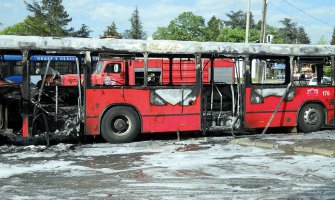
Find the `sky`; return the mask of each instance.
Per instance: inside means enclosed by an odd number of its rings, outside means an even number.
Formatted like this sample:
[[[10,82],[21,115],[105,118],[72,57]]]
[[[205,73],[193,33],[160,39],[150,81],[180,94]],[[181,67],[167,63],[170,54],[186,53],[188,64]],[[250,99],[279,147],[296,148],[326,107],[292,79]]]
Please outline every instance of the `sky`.
[[[72,22],[68,25],[78,29],[82,24],[86,24],[92,30],[91,37],[99,37],[114,20],[119,32],[123,32],[130,28],[130,18],[133,11],[138,8],[144,31],[146,32],[149,38],[160,26],[167,26],[171,20],[175,19],[183,12],[190,11],[205,18],[206,24],[213,15],[223,20],[227,20],[226,14],[232,11],[247,10],[248,0],[63,0],[63,4],[66,10],[72,18]],[[266,22],[267,24],[280,27],[279,21],[285,18],[291,18],[299,26],[303,26],[310,37],[313,44],[318,43],[322,35],[328,43],[331,39],[335,22],[335,7],[334,0],[268,0],[268,6]],[[27,11],[23,0],[0,0],[0,30],[24,20],[28,14],[32,14]],[[261,18],[262,8],[262,0],[251,0],[251,10],[254,16],[256,22]],[[26,0],[30,2],[33,0]]]

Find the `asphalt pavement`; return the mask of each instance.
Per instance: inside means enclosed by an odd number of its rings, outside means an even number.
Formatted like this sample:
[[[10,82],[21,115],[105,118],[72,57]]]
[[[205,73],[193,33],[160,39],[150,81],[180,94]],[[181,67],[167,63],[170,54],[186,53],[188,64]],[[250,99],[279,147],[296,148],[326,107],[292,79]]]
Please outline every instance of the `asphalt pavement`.
[[[335,157],[335,130],[326,130],[310,133],[300,133],[286,134],[282,134],[258,135],[247,137],[236,138],[230,141],[231,144],[238,144],[244,146],[254,146],[258,147],[283,150],[287,153],[313,154],[331,157]]]

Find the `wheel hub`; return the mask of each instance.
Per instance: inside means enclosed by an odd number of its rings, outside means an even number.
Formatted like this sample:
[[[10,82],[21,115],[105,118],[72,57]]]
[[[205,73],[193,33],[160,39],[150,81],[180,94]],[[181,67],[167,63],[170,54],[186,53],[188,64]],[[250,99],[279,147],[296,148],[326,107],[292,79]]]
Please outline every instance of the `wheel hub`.
[[[127,125],[126,121],[122,119],[116,119],[114,123],[115,130],[116,129],[119,131],[125,130]]]
[[[304,120],[307,124],[314,125],[320,120],[320,117],[318,113],[315,109],[310,108],[306,109],[306,110],[304,114]]]

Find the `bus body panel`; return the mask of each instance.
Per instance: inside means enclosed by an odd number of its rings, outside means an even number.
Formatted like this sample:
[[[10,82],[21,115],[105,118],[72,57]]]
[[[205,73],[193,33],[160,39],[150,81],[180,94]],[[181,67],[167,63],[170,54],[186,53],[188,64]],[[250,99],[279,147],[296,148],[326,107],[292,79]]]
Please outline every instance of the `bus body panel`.
[[[102,117],[104,111],[111,106],[124,105],[128,105],[134,107],[139,113],[139,115],[142,120],[142,132],[158,132],[185,131],[200,130],[201,124],[200,115],[201,104],[199,95],[191,105],[183,105],[177,104],[173,105],[169,103],[165,105],[153,105],[150,101],[150,92],[154,92],[154,89],[132,88],[133,89],[127,88],[122,89],[120,88],[105,88],[103,89],[87,89],[86,92],[86,132],[89,134],[96,134],[99,132],[98,128],[99,118]]]
[[[327,120],[326,123],[331,124],[333,123],[334,107],[334,87],[326,86],[328,87],[312,87],[295,87],[293,99],[289,100],[284,100],[280,106],[272,122],[269,127],[282,127],[296,126],[298,119],[298,113],[300,109],[304,104],[309,103],[318,103],[325,107],[325,115]],[[245,105],[246,111],[244,128],[264,128],[270,119],[282,96],[275,96],[271,95],[263,98],[262,102],[258,103],[252,103],[251,101],[252,93],[255,88],[246,88],[245,99]],[[279,88],[270,88],[270,90],[275,90]]]

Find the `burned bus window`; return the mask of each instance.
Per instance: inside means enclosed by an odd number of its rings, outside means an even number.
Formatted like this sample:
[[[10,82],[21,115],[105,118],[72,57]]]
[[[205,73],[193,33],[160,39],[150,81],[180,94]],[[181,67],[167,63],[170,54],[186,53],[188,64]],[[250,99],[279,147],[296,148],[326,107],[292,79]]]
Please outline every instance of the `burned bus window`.
[[[304,85],[317,86],[332,85],[333,81],[332,76],[333,70],[332,72],[331,62],[329,57],[297,57],[296,59],[295,57],[294,73],[293,75],[296,85]]]
[[[203,84],[209,84],[212,76],[213,82],[217,84],[230,84],[234,83],[235,79],[235,65],[238,66],[243,63],[240,63],[231,58],[215,58],[212,63],[210,59],[204,58],[202,61]],[[212,68],[211,64],[213,64]],[[213,69],[213,73],[211,72]]]
[[[111,73],[120,73],[121,71],[121,64],[119,63],[108,63],[106,67],[104,73],[110,74]]]
[[[162,75],[162,71],[163,65],[162,63],[163,59],[161,58],[148,58],[147,65],[147,77],[146,75],[148,85],[161,85],[162,83],[161,79]],[[130,85],[144,85],[145,73],[144,62],[144,58],[136,58],[130,62],[129,63],[129,81]]]
[[[289,83],[290,79],[290,71],[289,58],[287,57],[277,57],[273,58],[269,57],[262,57],[258,58],[253,58],[251,61],[251,83],[254,84],[285,84]]]
[[[148,60],[147,79],[147,83],[150,87],[150,85],[194,85],[196,82],[196,63],[194,58],[188,58],[190,57],[182,58],[174,58],[172,59],[160,57],[149,57]],[[145,76],[144,71],[144,58],[136,58],[130,62],[129,67],[129,79],[131,85],[143,85]]]

